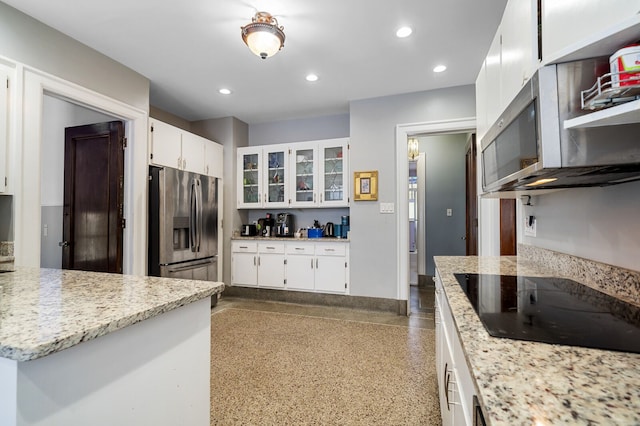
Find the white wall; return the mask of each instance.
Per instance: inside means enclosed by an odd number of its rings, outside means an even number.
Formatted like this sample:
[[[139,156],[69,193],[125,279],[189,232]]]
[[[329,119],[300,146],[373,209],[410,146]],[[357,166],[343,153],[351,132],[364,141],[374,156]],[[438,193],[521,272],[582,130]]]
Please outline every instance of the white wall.
[[[536,217],[537,237],[521,237],[522,243],[552,250],[633,270],[640,271],[640,181],[607,187],[579,188],[571,189],[534,197],[533,206],[524,206],[517,233],[522,236],[523,216],[532,215]]]
[[[396,249],[397,234],[395,214],[379,214],[379,202],[396,203],[397,178],[406,179],[397,176],[395,156],[395,128],[397,124],[418,123],[449,120],[475,116],[475,90],[473,85],[356,101],[350,104],[351,171],[379,170],[379,197],[377,202],[352,202],[351,207],[351,295],[396,299],[398,295]]]

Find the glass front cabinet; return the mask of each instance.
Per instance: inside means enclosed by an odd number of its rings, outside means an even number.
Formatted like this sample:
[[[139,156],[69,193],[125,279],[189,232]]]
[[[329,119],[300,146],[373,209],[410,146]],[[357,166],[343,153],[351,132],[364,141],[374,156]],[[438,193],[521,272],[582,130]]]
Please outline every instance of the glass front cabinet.
[[[289,175],[288,171],[289,153],[288,147],[281,145],[274,145],[266,147],[250,147],[238,148],[237,158],[238,162],[238,208],[285,207],[289,206]]]
[[[305,207],[345,207],[349,205],[349,187],[348,138],[319,141],[238,148],[237,154],[238,166],[238,208]]]

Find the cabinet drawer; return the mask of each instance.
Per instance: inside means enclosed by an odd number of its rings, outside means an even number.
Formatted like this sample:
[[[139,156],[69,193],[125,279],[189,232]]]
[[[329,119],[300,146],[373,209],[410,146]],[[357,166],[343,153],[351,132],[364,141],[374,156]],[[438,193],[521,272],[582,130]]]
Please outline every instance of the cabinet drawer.
[[[306,244],[302,243],[288,243],[286,247],[286,253],[290,255],[314,255],[314,245],[310,243]]]
[[[284,254],[285,250],[285,244],[280,242],[262,242],[258,244],[258,251],[261,253],[275,253]]]
[[[238,241],[232,243],[232,252],[249,253],[253,253],[257,252],[257,242],[251,241]]]
[[[315,245],[315,255],[332,256],[344,256],[346,252],[346,245],[344,244],[319,243]]]

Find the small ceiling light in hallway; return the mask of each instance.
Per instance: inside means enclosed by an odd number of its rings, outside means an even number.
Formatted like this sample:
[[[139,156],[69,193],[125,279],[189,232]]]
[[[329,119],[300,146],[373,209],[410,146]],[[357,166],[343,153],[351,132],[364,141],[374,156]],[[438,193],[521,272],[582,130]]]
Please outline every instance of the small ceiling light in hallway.
[[[402,27],[397,30],[396,35],[399,38],[405,38],[412,34],[412,28],[405,26],[406,27]]]
[[[242,39],[252,52],[263,59],[275,55],[284,46],[285,37],[283,26],[278,26],[278,21],[270,14],[266,12],[257,12],[252,19],[252,23],[248,24],[241,28]]]
[[[438,66],[434,67],[433,72],[439,73],[444,71],[448,68],[444,65],[436,65]]]

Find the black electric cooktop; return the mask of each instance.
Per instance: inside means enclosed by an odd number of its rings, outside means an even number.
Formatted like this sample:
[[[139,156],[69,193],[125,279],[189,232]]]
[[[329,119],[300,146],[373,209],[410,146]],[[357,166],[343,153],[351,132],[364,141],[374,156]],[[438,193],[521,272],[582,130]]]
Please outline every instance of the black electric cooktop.
[[[478,274],[454,274],[469,299],[485,328],[491,336],[515,339],[627,352],[640,353],[640,308],[619,300],[569,279],[558,278]]]

